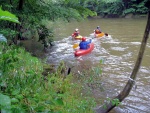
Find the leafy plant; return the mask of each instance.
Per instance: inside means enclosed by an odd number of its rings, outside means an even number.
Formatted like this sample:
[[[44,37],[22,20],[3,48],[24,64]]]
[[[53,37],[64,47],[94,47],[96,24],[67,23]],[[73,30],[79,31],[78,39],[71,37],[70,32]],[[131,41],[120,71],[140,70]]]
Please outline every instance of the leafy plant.
[[[10,108],[11,110],[11,100],[9,96],[5,95],[4,95],[0,93],[0,104],[1,112],[11,112]]]
[[[126,14],[131,13],[135,13],[136,10],[134,8],[130,8],[123,11],[125,12],[122,13]]]
[[[0,100],[0,105],[1,110],[5,111],[16,112],[24,112],[22,113],[29,112],[62,112],[69,113],[70,111],[74,113],[79,112],[93,112],[91,108],[95,106],[95,102],[93,98],[89,97],[87,96],[89,95],[81,95],[82,87],[78,84],[73,82],[73,76],[69,75],[64,79],[62,74],[61,71],[64,66],[65,65],[60,65],[61,69],[57,69],[59,70],[55,72],[49,72],[47,76],[42,75],[44,68],[43,70],[43,65],[47,65],[45,64],[44,64],[39,60],[35,57],[33,57],[22,48],[18,48],[17,46],[8,46],[5,44],[0,43],[0,48],[0,98],[5,98]],[[9,103],[6,105],[2,104],[8,102],[6,101],[7,99]],[[7,108],[8,104],[11,107]]]
[[[105,15],[110,14],[114,14],[121,15],[124,8],[123,9],[124,6],[122,1],[117,1],[119,0],[115,1],[110,1],[112,2],[105,1],[104,3],[104,1],[100,3],[98,7],[98,12],[97,10],[98,14]]]
[[[1,7],[0,8],[0,20],[5,20],[10,21],[16,23],[21,23],[17,20],[19,19],[13,14],[7,11],[3,11]]]
[[[145,6],[145,2],[148,0],[145,0],[143,1],[139,4],[136,6],[136,13],[141,14],[146,14],[148,12],[148,8]]]
[[[147,1],[148,0],[144,0],[138,3],[136,1],[132,0],[130,0],[132,1],[128,3],[128,8],[126,8],[123,12],[123,14],[133,13],[134,14],[146,14],[148,11],[148,9],[145,5],[145,4]]]
[[[111,99],[112,105],[114,105],[118,106],[121,102],[120,103],[119,99],[113,99],[112,101]]]
[[[111,103],[114,107],[114,105],[117,106],[118,106],[122,103],[118,100],[120,99],[112,99],[112,100],[109,98],[108,97],[106,103],[112,102]],[[103,105],[104,109],[107,109],[106,104]]]
[[[9,21],[11,22],[20,24],[20,21],[19,23],[18,17],[17,17],[13,14],[7,11],[3,11],[0,6],[0,20],[4,20]],[[14,30],[11,30],[10,28],[4,29],[3,27],[0,31],[0,34],[3,34],[6,38],[7,36],[7,40],[9,36],[10,37],[11,35],[11,40],[13,40],[15,35],[18,33]]]
[[[1,34],[0,35],[0,42],[2,42],[7,43],[7,39]]]

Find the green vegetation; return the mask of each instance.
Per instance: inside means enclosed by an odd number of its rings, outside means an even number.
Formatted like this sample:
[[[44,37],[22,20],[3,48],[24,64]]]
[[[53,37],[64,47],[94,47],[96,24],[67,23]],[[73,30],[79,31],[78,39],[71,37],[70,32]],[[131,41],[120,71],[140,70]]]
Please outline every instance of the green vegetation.
[[[3,11],[0,6],[0,20],[5,20],[10,21],[15,23],[19,23],[18,18],[14,15],[7,11]]]
[[[77,76],[79,80],[74,81],[75,77],[71,74],[67,75],[64,71],[66,71],[65,66],[62,62],[56,70],[50,65],[44,63],[40,60],[38,58],[34,57],[23,48],[17,46],[17,40],[22,40],[25,38],[30,39],[34,37],[36,32],[38,34],[39,40],[37,40],[42,42],[45,48],[53,41],[54,32],[53,34],[54,29],[53,25],[56,21],[61,20],[69,22],[73,20],[77,20],[78,21],[86,18],[90,16],[100,15],[104,16],[113,14],[118,15],[124,15],[129,13],[140,14],[146,14],[149,10],[145,7],[145,3],[147,0],[141,2],[137,2],[133,0],[127,2],[118,0],[76,0],[55,0],[57,1],[49,0],[7,0],[1,0],[0,3],[1,4],[0,11],[0,20],[1,24],[0,29],[0,82],[0,109],[2,113],[6,112],[9,113],[44,112],[55,113],[81,113],[79,112],[91,113],[93,112],[92,108],[95,107],[96,103],[100,103],[100,101],[96,101],[91,95],[91,90],[94,88],[104,89],[101,85],[101,72],[100,67],[94,68],[88,72],[84,72]],[[116,100],[112,100],[112,104],[118,105],[120,101]],[[24,32],[28,32],[31,36],[25,37],[22,35]],[[52,22],[51,26],[47,26],[47,22]],[[5,36],[7,39],[6,41]]]
[[[52,73],[52,71],[49,71],[47,75],[43,75],[44,69],[44,64],[39,60],[35,57],[32,56],[23,49],[19,47],[15,46],[8,46],[5,44],[0,43],[0,89],[1,87],[0,94],[0,108],[2,112],[22,113],[31,112],[36,112],[67,113],[71,113],[84,112],[93,113],[92,109],[95,105],[95,103],[94,99],[90,97],[89,98],[87,94],[82,95],[82,92],[83,88],[78,83],[74,83],[73,81],[73,77],[70,73],[64,80],[64,76],[61,72],[63,65],[60,65],[58,70]]]
[[[126,15],[131,13],[136,15],[136,14],[140,15],[138,14],[146,14],[148,13],[148,9],[145,5],[148,0],[141,0],[143,1],[135,0],[87,0],[84,2],[84,6],[92,10],[93,11],[97,12],[98,15],[105,17],[120,17],[120,16],[122,17]]]
[[[148,13],[148,9],[145,5],[148,1],[149,0],[137,1],[133,0],[129,1],[123,0],[74,0],[42,0],[44,1],[38,0],[26,0],[28,1],[20,0],[13,0],[8,1],[2,0],[0,2],[1,5],[0,14],[2,14],[5,12],[5,15],[9,15],[7,11],[3,11],[1,9],[10,11],[11,12],[16,15],[19,19],[16,23],[16,24],[9,22],[3,21],[1,22],[1,26],[0,33],[4,35],[7,39],[11,41],[10,43],[12,43],[17,44],[17,40],[22,40],[26,39],[31,40],[29,39],[34,39],[34,37],[39,37],[39,42],[41,39],[41,43],[42,43],[44,48],[47,48],[49,45],[52,46],[52,44],[54,33],[54,27],[52,26],[47,26],[47,24],[42,22],[45,21],[45,22],[50,21],[51,23],[55,23],[57,21],[61,20],[69,22],[73,20],[75,20],[79,21],[85,19],[85,18],[99,15],[105,17],[116,17],[125,16],[125,15],[130,13],[135,14],[146,14]],[[22,35],[25,31],[29,34],[28,36],[24,36]],[[11,21],[8,17],[7,20],[14,22],[15,22],[13,19],[11,19]],[[13,18],[15,18],[14,14],[12,18]],[[20,21],[20,24],[18,24],[19,21]],[[1,17],[1,19],[5,19],[3,18]],[[37,32],[38,36],[36,34]]]
[[[0,32],[2,34],[8,39],[11,40],[11,43],[17,44],[17,40],[22,40],[27,39],[29,40],[34,38],[32,37],[37,37],[35,33],[38,33],[39,40],[41,40],[41,44],[42,42],[44,48],[48,48],[48,45],[52,46],[53,36],[55,35],[53,31],[55,30],[54,25],[56,21],[62,20],[68,22],[75,20],[79,21],[85,19],[85,18],[99,15],[103,17],[121,17],[131,13],[133,14],[137,14],[141,15],[146,14],[148,13],[148,9],[145,5],[148,0],[139,1],[131,0],[132,1],[126,0],[54,0],[25,0],[27,1],[21,0],[13,0],[4,1],[6,0],[1,0],[0,3],[1,4],[0,14],[4,14],[2,13],[5,12],[5,15],[7,15],[6,10],[11,12],[14,14],[19,18],[20,24],[16,21],[17,23],[16,24],[4,21],[1,21]],[[52,22],[51,26],[47,27],[47,21]],[[25,32],[26,32],[31,35],[24,35],[26,36],[21,35]],[[13,17],[11,20],[8,17],[7,20],[14,22]],[[39,28],[40,30],[42,32],[39,32]],[[1,9],[5,10],[3,11]],[[44,23],[42,22],[45,21]]]
[[[46,64],[42,63],[38,58],[31,56],[31,54],[26,52],[25,49],[15,45],[12,45],[8,46],[8,45],[5,41],[1,41],[3,42],[0,42],[0,90],[0,108],[1,112],[14,113],[38,112],[64,113],[68,113],[73,112],[73,113],[80,112],[93,112],[92,108],[96,105],[94,99],[85,94],[86,95],[82,95],[82,85],[73,82],[73,77],[71,74],[66,77],[62,72],[65,71],[63,62],[59,65],[57,70],[55,70]],[[11,20],[12,15],[14,15],[8,12],[7,11],[8,16],[4,14],[6,18],[7,21],[7,17],[11,18],[8,20]],[[45,65],[50,68],[45,68],[44,69]],[[14,21],[18,20],[17,16]]]
[[[17,44],[17,40],[24,39],[24,38],[30,40],[28,39],[33,39],[34,36],[35,38],[35,33],[38,32],[39,38],[44,46],[44,47],[48,47],[46,46],[51,45],[51,43],[53,40],[54,33],[53,32],[54,27],[52,26],[47,27],[47,23],[43,22],[44,21],[51,21],[52,23],[56,23],[54,22],[60,20],[66,21],[70,21],[74,19],[78,20],[78,21],[89,16],[97,15],[95,14],[97,13],[93,12],[87,8],[83,7],[79,4],[78,0],[73,1],[63,0],[65,1],[60,1],[46,0],[40,1],[42,0],[26,0],[28,1],[21,0],[17,0],[9,1],[1,0],[0,3],[2,7],[3,10],[7,10],[13,13],[18,17],[21,24],[13,24],[8,22],[2,21],[1,24],[0,29],[0,33],[10,40],[12,40],[12,44],[13,43]],[[22,35],[25,31],[28,32],[29,32],[30,36],[26,37],[22,37]],[[42,32],[39,32],[39,28],[40,30]],[[8,31],[10,32],[5,32]],[[9,33],[9,37],[8,35]]]

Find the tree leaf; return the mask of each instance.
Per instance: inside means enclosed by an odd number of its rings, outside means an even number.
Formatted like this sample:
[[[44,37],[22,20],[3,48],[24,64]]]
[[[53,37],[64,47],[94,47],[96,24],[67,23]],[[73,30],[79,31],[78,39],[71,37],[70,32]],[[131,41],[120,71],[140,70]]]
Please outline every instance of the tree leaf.
[[[14,98],[12,98],[11,101],[13,103],[18,103],[20,101],[18,99]]]
[[[0,42],[6,42],[7,44],[7,39],[2,35],[4,34],[0,34]]]
[[[19,19],[13,14],[7,11],[3,11],[0,6],[0,20],[5,20],[10,21],[16,23],[21,23],[17,20]]]
[[[56,98],[55,101],[58,105],[64,105],[63,100],[60,98]]]
[[[18,89],[12,91],[12,95],[18,95],[20,92],[20,90],[16,90]]]
[[[9,96],[5,95],[4,95],[0,93],[0,105],[4,106],[8,106],[11,105],[11,100]]]

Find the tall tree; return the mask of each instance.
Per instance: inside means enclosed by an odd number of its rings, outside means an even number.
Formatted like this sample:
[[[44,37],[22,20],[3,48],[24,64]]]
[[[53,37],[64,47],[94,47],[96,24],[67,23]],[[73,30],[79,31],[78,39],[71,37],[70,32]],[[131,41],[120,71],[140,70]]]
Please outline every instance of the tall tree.
[[[132,0],[121,0],[125,3],[124,4],[125,9],[129,8],[128,7],[128,3]]]
[[[10,4],[12,5],[12,0],[10,0]]]
[[[18,10],[22,10],[23,8],[24,0],[19,0]]]

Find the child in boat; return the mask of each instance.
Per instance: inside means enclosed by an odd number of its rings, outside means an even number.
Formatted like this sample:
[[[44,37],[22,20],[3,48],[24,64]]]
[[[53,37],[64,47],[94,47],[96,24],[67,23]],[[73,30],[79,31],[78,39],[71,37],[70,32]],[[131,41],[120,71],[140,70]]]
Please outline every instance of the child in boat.
[[[99,26],[96,26],[98,27],[94,30],[95,34],[97,34],[101,33],[101,30]]]
[[[89,44],[90,44],[92,40],[91,39],[88,41],[87,42],[85,37],[82,37],[82,40],[79,45],[80,47],[80,49],[88,49],[89,48]]]
[[[79,33],[79,29],[75,29],[75,31],[72,35],[72,37],[76,37],[79,36],[80,32]]]

